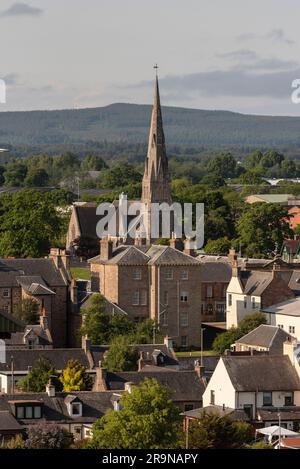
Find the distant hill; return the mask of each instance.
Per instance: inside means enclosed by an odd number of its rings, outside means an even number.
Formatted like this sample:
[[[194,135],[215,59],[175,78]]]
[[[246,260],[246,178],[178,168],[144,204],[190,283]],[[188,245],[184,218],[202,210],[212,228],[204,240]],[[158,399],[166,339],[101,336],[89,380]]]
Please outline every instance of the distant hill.
[[[0,112],[0,147],[6,145],[49,145],[82,144],[86,142],[98,142],[102,141],[111,142],[146,143],[150,119],[151,107],[147,105],[125,104],[113,104],[106,107],[72,110],[16,112]],[[174,107],[163,107],[163,115],[167,144],[175,145],[206,146],[283,146],[300,146],[300,117],[280,117],[248,115],[225,111],[212,111],[189,109]]]

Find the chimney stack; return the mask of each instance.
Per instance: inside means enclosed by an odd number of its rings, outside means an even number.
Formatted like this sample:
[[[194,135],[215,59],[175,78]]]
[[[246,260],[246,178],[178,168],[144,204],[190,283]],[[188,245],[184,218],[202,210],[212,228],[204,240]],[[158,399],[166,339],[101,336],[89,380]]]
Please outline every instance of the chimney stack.
[[[167,335],[164,338],[164,346],[165,344],[168,349],[172,349],[173,347],[173,342],[172,338]]]
[[[109,260],[112,256],[113,250],[113,242],[108,238],[104,238],[100,240],[100,260],[105,261]]]
[[[193,246],[194,242],[191,238],[186,238],[184,241],[184,254],[189,255],[194,257],[196,256],[196,252]]]
[[[131,394],[134,386],[134,383],[132,382],[125,382],[124,390],[130,394]]]
[[[181,238],[177,238],[175,233],[173,232],[172,231],[172,236],[170,240],[169,239],[169,244],[171,248],[176,249],[182,251],[183,251],[183,242]]]
[[[100,360],[97,368],[96,366],[96,379],[93,387],[93,391],[99,392],[108,390],[107,389],[107,385],[106,381],[107,375],[107,369],[103,367],[102,368],[102,363]]]
[[[46,393],[47,393],[49,397],[55,397],[56,393],[55,387],[52,382],[51,377],[50,378],[46,386]]]
[[[82,348],[84,351],[86,353],[91,350],[91,342],[89,338],[88,338],[87,335],[83,336],[82,337]]]
[[[205,367],[201,365],[200,366],[200,362],[199,360],[195,360],[194,367],[194,369],[197,374],[200,378],[203,378],[204,377]]]

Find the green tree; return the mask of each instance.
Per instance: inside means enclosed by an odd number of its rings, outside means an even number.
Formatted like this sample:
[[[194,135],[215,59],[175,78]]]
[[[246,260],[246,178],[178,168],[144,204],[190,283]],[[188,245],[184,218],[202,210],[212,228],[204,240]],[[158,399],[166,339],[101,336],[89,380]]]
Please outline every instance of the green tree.
[[[0,218],[0,230],[1,234],[0,241],[0,256],[27,257],[41,257],[48,254],[51,246],[61,234],[64,226],[63,218],[56,209],[55,205],[50,203],[47,197],[37,191],[32,189],[28,190],[24,189],[15,194],[3,196],[1,201],[2,205],[2,214]]]
[[[264,441],[257,441],[256,443],[250,444],[245,447],[248,449],[260,449],[267,450],[274,449],[274,447],[270,444]]]
[[[104,365],[108,370],[112,372],[129,371],[133,371],[137,370],[137,363],[139,356],[138,351],[135,347],[131,345],[128,336],[116,336],[111,342],[109,349],[106,353]]]
[[[46,386],[49,381],[50,377],[58,376],[51,362],[46,358],[42,356],[38,360],[35,365],[27,375],[23,378],[19,380],[18,385],[21,391],[28,392],[45,392]],[[57,385],[58,380],[56,380]]]
[[[248,206],[240,218],[237,224],[237,231],[244,253],[251,257],[272,257],[276,247],[280,248],[284,238],[288,238],[292,235],[292,231],[289,226],[288,221],[289,217],[286,208],[277,204],[259,203],[255,203]]]
[[[208,161],[206,168],[208,172],[222,177],[223,178],[234,178],[238,174],[239,170],[236,160],[231,153],[225,153],[213,158]]]
[[[134,335],[131,339],[131,343],[140,344],[148,344],[153,343],[154,338],[156,343],[161,343],[163,339],[162,335],[160,333],[159,328],[157,323],[151,319],[146,319],[136,325],[136,330]]]
[[[111,410],[93,425],[93,436],[89,446],[92,448],[111,449],[159,449],[176,448],[180,447],[182,440],[182,429],[180,411],[173,403],[171,397],[171,391],[153,379],[146,379],[138,386],[133,388],[132,393],[124,393],[121,398],[121,411],[115,411]]]
[[[241,336],[247,334],[253,330],[257,327],[262,324],[266,324],[267,320],[265,314],[261,312],[257,312],[246,316],[240,323],[239,327]]]
[[[253,437],[252,425],[244,422],[235,421],[229,416],[221,416],[217,413],[206,412],[203,410],[200,415],[200,419],[191,421],[189,425],[189,449],[235,449],[244,447]]]
[[[213,349],[216,353],[220,354],[224,353],[226,349],[230,349],[230,346],[237,340],[248,333],[253,330],[257,327],[262,324],[266,324],[266,318],[265,313],[257,312],[246,316],[240,323],[238,328],[233,327],[225,332],[217,335],[213,342]]]
[[[103,159],[102,157],[95,155],[89,155],[84,158],[84,159],[81,164],[81,169],[85,170],[86,171],[102,171],[100,170],[105,169],[108,167],[106,163]]]
[[[226,236],[215,240],[209,240],[206,244],[204,249],[206,254],[227,255],[229,250],[231,246],[231,241]]]
[[[226,351],[224,350],[229,350],[231,346],[234,342],[240,338],[240,332],[238,328],[232,327],[232,328],[223,333],[218,334],[215,338],[213,342],[212,349],[213,347],[214,352],[221,355]]]
[[[49,181],[49,178],[48,174],[45,169],[41,168],[33,168],[28,171],[28,172],[24,181],[25,186],[30,187],[42,187],[47,185]]]
[[[114,189],[117,188],[121,188],[131,183],[141,182],[142,176],[133,166],[126,162],[122,162],[105,171],[102,177],[102,186],[108,188]]]
[[[85,368],[76,360],[72,359],[68,361],[67,366],[62,372],[59,379],[62,384],[64,392],[81,391],[86,391],[91,390],[92,386],[92,380],[91,376],[87,374]]]
[[[38,323],[39,313],[39,304],[36,299],[30,298],[24,298],[16,307],[13,313],[13,314],[27,325],[33,325]]]
[[[7,165],[4,175],[5,181],[5,185],[10,187],[14,186],[18,187],[23,185],[27,172],[27,166],[23,163],[20,161],[16,161]]]
[[[83,324],[81,328],[81,335],[86,336],[90,339],[92,344],[109,344],[109,334],[108,332],[110,317],[106,312],[105,304],[105,300],[103,296],[99,294],[94,294],[90,299],[88,307],[81,309],[83,316],[84,314]]]

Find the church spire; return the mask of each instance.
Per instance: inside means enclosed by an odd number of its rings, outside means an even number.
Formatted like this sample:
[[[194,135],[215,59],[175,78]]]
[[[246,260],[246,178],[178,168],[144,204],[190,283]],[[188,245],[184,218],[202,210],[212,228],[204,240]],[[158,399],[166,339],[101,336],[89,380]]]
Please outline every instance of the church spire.
[[[142,202],[146,203],[157,202],[171,202],[171,198],[169,182],[168,165],[165,144],[165,140],[163,128],[162,114],[160,100],[159,87],[157,73],[157,66],[155,66],[156,72],[154,95],[149,136],[147,157],[145,163],[145,169],[142,187]]]

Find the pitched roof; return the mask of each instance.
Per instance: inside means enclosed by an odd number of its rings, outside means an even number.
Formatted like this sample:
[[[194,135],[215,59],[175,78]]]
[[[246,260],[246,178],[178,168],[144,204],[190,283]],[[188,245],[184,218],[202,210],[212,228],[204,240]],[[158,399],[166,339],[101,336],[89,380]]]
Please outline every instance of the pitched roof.
[[[11,287],[19,285],[20,277],[27,276],[25,277],[31,276],[35,277],[38,276],[48,287],[62,286],[66,286],[66,282],[61,273],[56,267],[53,259],[46,258],[36,259],[29,258],[25,259],[0,259],[0,287]]]
[[[76,215],[82,236],[93,238],[97,238],[96,230],[96,226],[101,217],[98,215],[96,215],[96,211],[97,205],[95,204],[87,204],[82,206],[76,205],[73,206],[73,211],[74,209]]]
[[[51,289],[47,287],[44,281],[40,275],[28,276],[23,275],[25,276],[16,277],[16,279],[18,283],[25,291],[34,295],[55,295],[55,293]]]
[[[249,295],[260,296],[264,291],[270,284],[273,279],[272,271],[265,272],[253,270],[254,271],[240,271],[240,279],[243,289],[244,294]]]
[[[99,263],[125,265],[176,265],[194,265],[199,266],[199,262],[197,259],[169,246],[153,245],[149,247],[145,246],[130,246],[122,245],[113,250],[112,257],[106,261],[102,261],[100,255],[88,260],[89,263]]]
[[[259,326],[253,330],[236,341],[236,343],[267,348],[273,353],[281,354],[283,351],[283,343],[288,340],[292,340],[292,336],[279,327],[270,325],[263,325],[265,324]]]
[[[202,282],[220,282],[229,283],[231,279],[232,275],[232,268],[229,263],[221,262],[215,261],[217,262],[203,262],[202,260],[201,265],[200,277]]]
[[[291,391],[300,390],[300,380],[295,369],[292,365],[288,356],[284,355],[267,355],[262,356],[258,355],[252,356],[225,356],[221,357],[235,390],[241,392],[250,391]]]
[[[197,259],[178,250],[167,246],[153,246],[147,251],[147,255],[151,256],[151,260],[150,260],[149,264],[164,265],[195,265],[199,266],[199,263]]]
[[[53,365],[56,370],[61,370],[66,367],[68,361],[72,359],[77,360],[86,368],[90,368],[88,358],[83,349],[66,348],[64,349],[25,349],[9,351],[7,355],[7,363],[0,363],[0,372],[11,371],[11,358],[13,355],[14,366],[14,370],[27,372],[29,366],[34,366],[41,357],[48,359]]]
[[[0,412],[0,432],[3,431],[21,431],[22,427],[8,410],[3,410],[1,411]]]
[[[203,381],[194,370],[192,371],[184,371],[164,370],[163,372],[160,370],[154,372],[152,368],[151,371],[129,372],[107,373],[107,385],[110,390],[123,390],[126,382],[131,382],[135,384],[139,384],[146,378],[154,378],[162,385],[167,387],[173,391],[173,401],[201,401],[205,386]]]
[[[279,314],[281,314],[291,316],[300,316],[300,297],[296,297],[285,301],[280,303],[279,303],[263,308],[262,311],[266,313]]]
[[[82,391],[81,392],[63,393],[56,393],[55,397],[49,397],[47,393],[26,393],[10,395],[8,394],[4,394],[0,395],[0,411],[13,412],[13,404],[19,401],[28,402],[36,401],[43,404],[43,416],[42,421],[54,422],[59,421],[60,423],[67,422],[79,422],[92,423],[103,416],[108,410],[112,408],[112,402],[113,392],[109,391],[100,392]],[[82,417],[72,417],[69,415],[67,407],[68,399],[72,398],[73,396],[82,402]],[[32,423],[37,423],[36,419],[31,420],[31,419],[22,420],[18,419],[21,424],[28,425]]]

